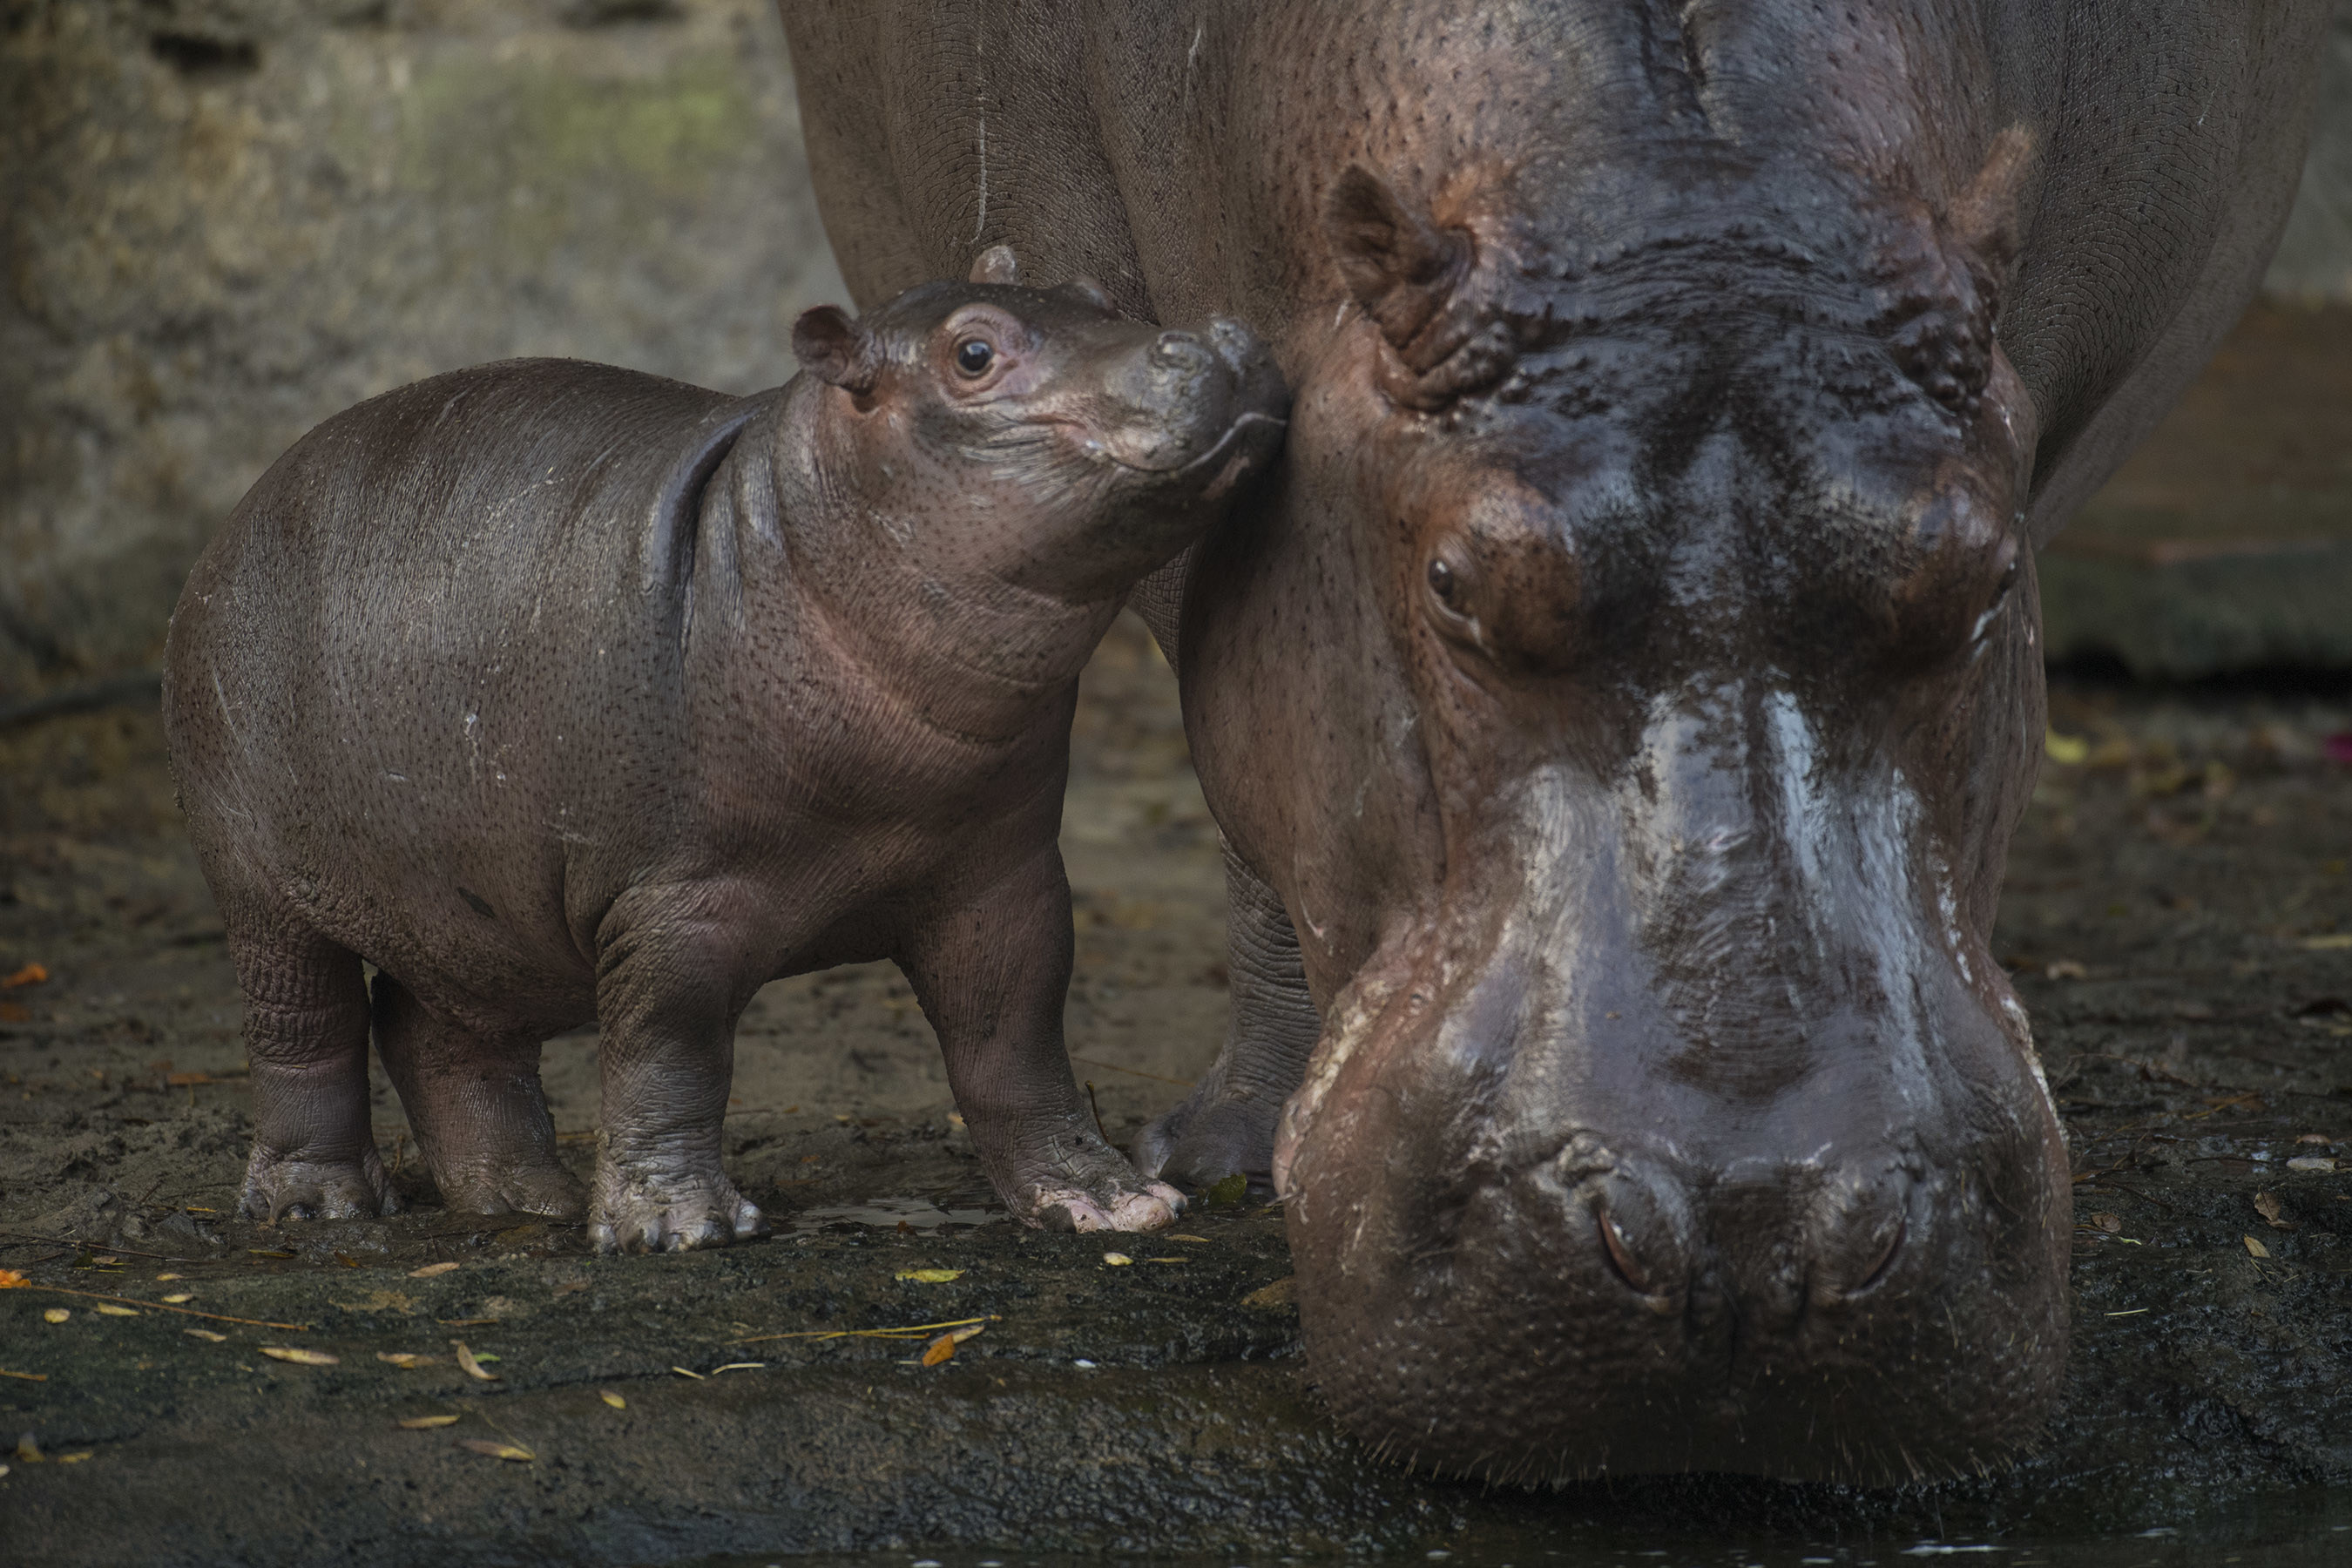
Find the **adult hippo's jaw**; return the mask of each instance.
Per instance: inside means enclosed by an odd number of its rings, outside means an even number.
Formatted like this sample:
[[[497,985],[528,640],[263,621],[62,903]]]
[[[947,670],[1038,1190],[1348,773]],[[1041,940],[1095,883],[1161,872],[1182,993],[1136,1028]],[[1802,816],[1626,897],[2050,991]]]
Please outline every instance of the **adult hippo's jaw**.
[[[2070,1188],[2063,1146],[2019,1005],[1986,947],[2003,851],[2038,757],[2042,707],[2029,554],[2017,525],[2033,447],[2032,405],[1991,336],[2025,144],[2002,138],[1975,187],[1939,211],[1853,198],[1858,274],[1791,276],[1782,255],[1657,215],[1693,274],[1676,286],[1565,271],[1512,224],[1507,184],[1447,212],[1418,208],[1360,170],[1334,189],[1328,230],[1359,310],[1304,317],[1286,353],[1297,386],[1278,531],[1234,530],[1202,565],[1182,637],[1187,687],[1224,696],[1191,715],[1210,795],[1268,789],[1251,738],[1289,736],[1288,784],[1228,828],[1284,895],[1326,1027],[1276,1146],[1315,1380],[1350,1428],[1403,1459],[1504,1479],[1696,1468],[1879,1482],[1985,1468],[2031,1440],[2063,1364]],[[1248,669],[1294,624],[1354,649],[1353,681],[1397,695],[1372,724],[1340,726],[1316,685]],[[1270,821],[1293,851],[1286,868],[1248,835]]]

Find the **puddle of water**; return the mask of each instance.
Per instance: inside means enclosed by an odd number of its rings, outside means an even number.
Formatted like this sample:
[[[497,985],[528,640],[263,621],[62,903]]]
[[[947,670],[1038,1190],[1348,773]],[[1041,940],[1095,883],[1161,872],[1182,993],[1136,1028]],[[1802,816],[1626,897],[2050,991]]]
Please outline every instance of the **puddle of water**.
[[[832,1224],[850,1223],[894,1229],[902,1223],[919,1231],[935,1231],[946,1226],[982,1226],[1008,1216],[1005,1210],[987,1207],[946,1207],[925,1198],[887,1196],[871,1198],[863,1205],[809,1208],[795,1215],[786,1237],[812,1235]]]

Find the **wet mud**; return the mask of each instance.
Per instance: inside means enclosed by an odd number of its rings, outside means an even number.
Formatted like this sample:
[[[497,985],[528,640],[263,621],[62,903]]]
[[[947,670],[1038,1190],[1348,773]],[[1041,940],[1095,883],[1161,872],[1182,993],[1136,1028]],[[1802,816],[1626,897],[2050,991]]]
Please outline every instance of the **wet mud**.
[[[236,996],[217,921],[178,828],[153,715],[134,709],[57,717],[0,733],[0,1265],[28,1282],[0,1296],[1,1522],[11,1563],[755,1562],[791,1552],[925,1552],[960,1568],[995,1552],[1223,1552],[1234,1563],[1341,1549],[1454,1551],[1465,1561],[1693,1561],[1891,1563],[1918,1543],[2005,1543],[2004,1562],[2331,1562],[2352,1515],[2352,768],[2327,752],[2352,716],[2341,689],[2147,688],[2076,678],[2053,694],[2053,752],[2013,856],[1997,949],[2029,1005],[2076,1166],[2075,1339],[2067,1390],[2041,1447],[2001,1474],[1882,1492],[1719,1479],[1628,1479],[1524,1494],[1431,1479],[1376,1463],[1327,1423],[1299,1370],[1281,1217],[1262,1194],[1220,1194],[1160,1237],[1047,1237],[1006,1223],[980,1175],[920,1014],[896,972],[878,966],[778,983],[760,996],[740,1037],[729,1166],[772,1222],[769,1240],[699,1255],[599,1258],[576,1228],[446,1213],[379,1078],[376,1133],[410,1206],[387,1222],[255,1224],[235,1215],[247,1131]],[[1065,835],[1081,924],[1069,1037],[1108,1135],[1123,1143],[1213,1057],[1224,1013],[1216,837],[1186,766],[1171,681],[1138,631],[1125,624],[1089,672]],[[597,1109],[593,1035],[551,1042],[546,1072],[565,1150],[585,1173]]]

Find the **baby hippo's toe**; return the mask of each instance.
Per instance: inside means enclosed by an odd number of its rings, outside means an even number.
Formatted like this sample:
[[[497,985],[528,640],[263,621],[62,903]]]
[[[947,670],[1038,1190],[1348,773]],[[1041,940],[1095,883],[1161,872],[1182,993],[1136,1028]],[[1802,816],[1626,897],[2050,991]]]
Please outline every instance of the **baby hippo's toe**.
[[[257,1146],[252,1152],[239,1205],[244,1216],[259,1220],[352,1219],[382,1217],[400,1212],[400,1202],[373,1146],[354,1160],[316,1160],[273,1155]]]
[[[599,1192],[591,1212],[590,1238],[600,1252],[673,1252],[721,1246],[767,1234],[767,1223],[760,1208],[743,1196],[723,1174],[680,1182],[629,1184],[605,1180],[606,1173],[600,1171]]]

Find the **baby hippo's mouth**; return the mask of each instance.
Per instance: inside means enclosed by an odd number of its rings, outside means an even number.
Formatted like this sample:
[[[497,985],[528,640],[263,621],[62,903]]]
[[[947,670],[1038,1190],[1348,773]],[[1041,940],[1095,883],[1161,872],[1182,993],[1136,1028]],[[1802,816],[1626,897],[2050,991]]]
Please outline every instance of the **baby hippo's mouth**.
[[[1286,426],[1287,391],[1263,342],[1240,323],[1219,317],[1202,331],[1167,331],[1134,353],[1114,382],[1112,401],[1116,415],[1100,430],[1094,443],[1104,457],[1125,470],[1160,481],[1181,482],[1210,475],[1213,487],[1221,490],[1277,445]]]

